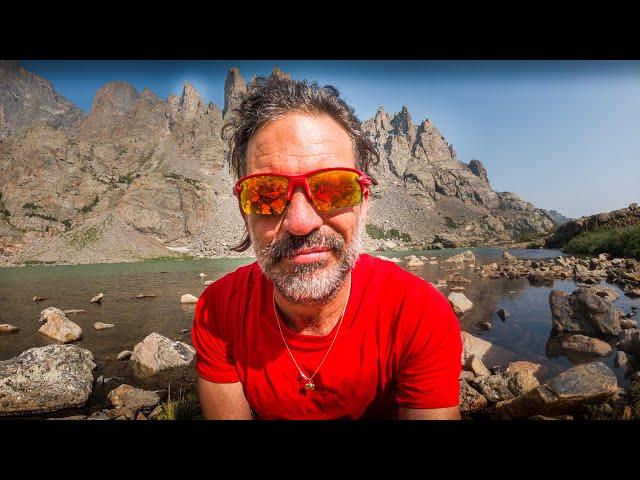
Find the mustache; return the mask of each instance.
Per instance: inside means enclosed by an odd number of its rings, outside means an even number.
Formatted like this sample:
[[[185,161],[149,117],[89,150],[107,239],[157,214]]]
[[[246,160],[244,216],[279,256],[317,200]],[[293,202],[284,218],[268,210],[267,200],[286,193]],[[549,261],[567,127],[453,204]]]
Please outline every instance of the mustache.
[[[299,236],[291,235],[273,242],[273,243],[262,249],[262,253],[269,256],[275,262],[285,258],[293,257],[299,250],[315,247],[324,247],[341,252],[345,246],[344,240],[338,235],[334,236],[321,233],[318,229],[305,235]]]

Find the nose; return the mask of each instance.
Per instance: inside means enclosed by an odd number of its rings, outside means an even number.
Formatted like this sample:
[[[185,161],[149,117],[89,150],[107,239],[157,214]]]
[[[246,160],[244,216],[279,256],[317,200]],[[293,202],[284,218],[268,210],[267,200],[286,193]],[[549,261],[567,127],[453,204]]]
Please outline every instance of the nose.
[[[307,198],[303,187],[296,187],[292,195],[292,197],[286,209],[282,227],[292,235],[305,235],[321,227],[323,223],[323,219],[318,214],[309,199]]]

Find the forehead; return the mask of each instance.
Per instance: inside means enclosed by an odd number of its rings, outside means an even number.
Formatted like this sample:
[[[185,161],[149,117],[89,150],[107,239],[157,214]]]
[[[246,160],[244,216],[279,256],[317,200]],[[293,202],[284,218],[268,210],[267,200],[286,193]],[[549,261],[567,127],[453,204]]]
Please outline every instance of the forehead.
[[[247,145],[247,174],[267,172],[280,173],[300,173],[316,169],[334,167],[355,167],[353,143],[350,137],[341,125],[327,115],[315,115],[291,112],[267,124],[252,136]]]

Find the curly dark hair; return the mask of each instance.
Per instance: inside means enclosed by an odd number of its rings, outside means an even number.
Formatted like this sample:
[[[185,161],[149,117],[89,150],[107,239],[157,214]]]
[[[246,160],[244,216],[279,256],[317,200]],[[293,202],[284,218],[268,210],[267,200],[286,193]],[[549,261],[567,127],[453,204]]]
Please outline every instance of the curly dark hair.
[[[378,182],[370,175],[369,166],[379,163],[379,155],[374,145],[366,136],[361,128],[361,123],[350,106],[340,97],[340,93],[335,87],[328,85],[321,87],[315,82],[295,81],[275,68],[269,77],[256,77],[249,85],[239,106],[233,110],[230,119],[222,128],[223,139],[229,140],[231,168],[237,180],[247,174],[247,147],[250,139],[260,128],[290,112],[299,112],[317,115],[327,115],[340,124],[351,138],[353,143],[356,167],[371,177],[374,185]],[[248,249],[251,242],[247,231],[242,240],[230,250],[241,252]]]

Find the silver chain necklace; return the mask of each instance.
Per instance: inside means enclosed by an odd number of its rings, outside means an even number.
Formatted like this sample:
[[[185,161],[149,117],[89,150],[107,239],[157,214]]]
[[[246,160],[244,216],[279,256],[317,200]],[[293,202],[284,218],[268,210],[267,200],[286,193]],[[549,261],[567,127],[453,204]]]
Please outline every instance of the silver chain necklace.
[[[277,311],[275,299],[275,288],[273,292],[273,306],[277,324],[284,344],[294,364],[298,370],[303,380],[307,383],[304,384],[306,391],[315,390],[315,385],[312,380],[322,366],[338,335],[350,297],[351,287],[351,276],[349,282],[349,287],[347,299],[341,315],[337,329],[332,341],[323,358],[319,365],[310,377],[305,374],[296,361],[286,341],[280,324],[281,320]]]

